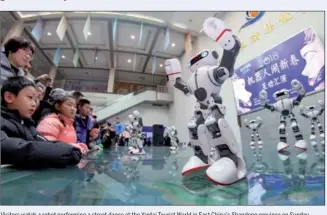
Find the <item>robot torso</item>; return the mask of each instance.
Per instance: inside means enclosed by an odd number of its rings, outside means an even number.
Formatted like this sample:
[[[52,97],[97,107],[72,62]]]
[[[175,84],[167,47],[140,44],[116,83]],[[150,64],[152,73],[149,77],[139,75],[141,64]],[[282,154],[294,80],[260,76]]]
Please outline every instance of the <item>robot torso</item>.
[[[291,98],[287,98],[279,100],[273,105],[276,110],[276,111],[280,112],[283,116],[287,116],[292,113],[292,109],[294,108],[293,101],[293,99]]]
[[[196,98],[198,102],[206,106],[210,105],[209,104],[209,99],[212,94],[218,94],[220,93],[221,85],[219,85],[213,81],[213,70],[209,69],[213,66],[205,66],[198,68],[192,75],[187,82],[189,90],[193,93]]]

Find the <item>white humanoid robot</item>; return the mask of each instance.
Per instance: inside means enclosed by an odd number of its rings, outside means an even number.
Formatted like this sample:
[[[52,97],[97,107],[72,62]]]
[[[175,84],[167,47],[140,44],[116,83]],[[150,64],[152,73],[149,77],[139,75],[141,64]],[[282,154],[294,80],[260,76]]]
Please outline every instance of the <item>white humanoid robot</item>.
[[[194,95],[197,101],[195,105],[194,116],[187,125],[189,130],[190,138],[190,144],[194,147],[195,155],[191,157],[182,169],[182,175],[186,175],[196,170],[203,168],[207,168],[206,172],[207,178],[217,184],[225,186],[232,184],[242,179],[246,176],[246,166],[241,149],[241,145],[237,142],[232,130],[229,126],[224,118],[225,112],[225,107],[222,103],[222,99],[219,94],[223,83],[234,74],[234,68],[235,62],[240,50],[241,45],[239,40],[230,30],[225,28],[224,22],[216,18],[211,17],[206,19],[203,25],[203,30],[205,34],[215,41],[218,42],[223,49],[223,54],[220,65],[218,65],[218,52],[205,50],[190,59],[188,67],[193,73],[186,84],[181,77],[182,68],[178,59],[170,59],[165,61],[165,67],[169,80],[173,82],[175,88],[179,89],[186,95]],[[217,159],[210,159],[210,154],[212,146],[216,149],[219,155]]]
[[[143,135],[142,130],[143,126],[143,122],[142,118],[137,110],[135,110],[132,114],[128,116],[130,124],[127,127],[129,134],[130,132],[131,140],[131,144],[132,146],[128,148],[130,154],[145,154],[143,147]]]
[[[318,118],[320,116],[323,114],[325,108],[324,106],[324,102],[320,100],[319,99],[317,107],[316,105],[309,106],[305,108],[304,106],[300,106],[300,114],[311,121],[311,131],[310,140],[311,144],[313,147],[317,156],[322,156],[320,157],[324,158],[325,152],[325,139],[324,141],[325,136],[324,129]],[[320,155],[318,144],[317,146],[316,132],[316,128],[318,129],[320,138],[321,140],[321,153]]]
[[[260,137],[259,131],[258,131],[261,126],[263,122],[261,118],[257,116],[256,120],[252,120],[248,121],[247,119],[244,120],[245,126],[252,131],[251,135],[251,139],[250,146],[253,151],[254,156],[257,158],[257,162],[258,161],[262,159],[262,154],[263,142]]]
[[[177,129],[176,130],[175,126],[170,126],[172,127],[168,127],[167,131],[167,135],[169,136],[171,143],[172,147],[171,145],[170,150],[175,151],[179,150],[178,149],[178,144]]]
[[[286,119],[289,118],[290,120],[291,127],[296,139],[295,147],[302,150],[307,150],[307,142],[303,138],[303,136],[300,130],[299,125],[296,118],[292,111],[295,106],[298,106],[305,95],[305,90],[302,84],[297,80],[292,80],[291,83],[293,90],[299,93],[296,99],[290,98],[290,93],[288,89],[283,89],[278,91],[273,94],[276,103],[271,105],[267,103],[267,92],[263,89],[259,94],[260,104],[272,112],[281,112],[280,118],[280,122],[279,131],[280,140],[277,146],[277,151],[279,152],[284,150],[290,146],[287,144],[286,131]]]

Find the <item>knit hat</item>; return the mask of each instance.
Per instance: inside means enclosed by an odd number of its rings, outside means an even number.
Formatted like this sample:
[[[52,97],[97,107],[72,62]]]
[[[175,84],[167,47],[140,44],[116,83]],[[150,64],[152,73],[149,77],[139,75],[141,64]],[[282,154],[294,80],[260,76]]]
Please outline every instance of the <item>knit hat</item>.
[[[49,95],[49,102],[53,105],[57,103],[58,102],[62,102],[66,100],[67,98],[73,96],[64,90],[60,88],[56,88],[52,90]]]

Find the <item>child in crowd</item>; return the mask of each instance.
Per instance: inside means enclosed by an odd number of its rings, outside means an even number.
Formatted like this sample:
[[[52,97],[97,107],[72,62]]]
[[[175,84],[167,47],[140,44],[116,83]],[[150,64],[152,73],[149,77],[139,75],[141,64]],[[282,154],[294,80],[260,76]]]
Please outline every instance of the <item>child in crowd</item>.
[[[35,126],[34,122],[31,118],[36,109],[38,93],[34,82],[26,77],[20,76],[10,77],[4,81],[1,91],[1,131],[0,135],[1,141],[1,164],[12,164],[24,167],[64,167],[68,165],[74,165],[78,164],[81,158],[81,153],[79,149],[71,145],[60,142],[52,142],[47,140],[43,137],[38,135]]]
[[[76,132],[74,126],[74,120],[76,112],[76,102],[74,97],[62,89],[58,88],[51,91],[49,101],[52,106],[52,113],[46,116],[42,119],[38,125],[37,130],[39,133],[49,140],[54,141],[59,141],[67,143],[72,145],[77,148],[81,150],[82,154],[86,154],[89,148],[83,143],[77,143],[77,137]]]

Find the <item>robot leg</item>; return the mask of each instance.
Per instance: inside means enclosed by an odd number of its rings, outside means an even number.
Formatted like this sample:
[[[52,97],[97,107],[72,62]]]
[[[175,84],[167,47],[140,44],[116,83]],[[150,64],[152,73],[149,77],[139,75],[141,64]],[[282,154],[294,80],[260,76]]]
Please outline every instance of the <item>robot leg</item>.
[[[321,140],[322,156],[323,158],[325,155],[325,138],[324,140],[325,136],[325,133],[323,127],[320,122],[319,119],[316,119],[317,126],[319,131]]]
[[[277,146],[277,152],[282,151],[289,147],[288,143],[287,145],[286,130],[286,117],[282,116],[280,118],[280,125],[278,129],[279,129],[279,132],[280,140]]]
[[[206,127],[202,124],[204,123],[204,119],[202,114],[202,110],[200,110],[199,106],[200,106],[198,102],[197,102],[195,111],[194,112],[194,116],[190,121],[188,124],[188,128],[190,137],[190,143],[194,148],[194,156],[192,156],[184,166],[182,170],[182,175],[184,176],[188,174],[193,172],[195,170],[206,168],[211,165],[210,164],[209,156],[210,154],[210,146],[206,136],[208,132],[207,133]]]
[[[256,130],[257,146],[258,148],[257,153],[257,157],[258,161],[261,161],[262,160],[262,156],[263,142],[261,139],[260,135],[258,131],[259,130]]]
[[[207,127],[211,134],[211,145],[215,147],[220,155],[220,159],[219,159],[208,168],[206,172],[208,178],[216,184],[227,186],[236,182],[242,179],[246,176],[246,165],[243,156],[242,152],[241,145],[237,142],[233,132],[227,123],[223,116],[220,105],[216,105],[211,108],[211,115],[207,119],[205,123]]]
[[[294,115],[295,114],[291,114],[290,116],[291,126],[292,129],[296,139],[295,147],[302,150],[306,150],[307,148],[307,143],[303,138],[303,136],[300,130],[299,125]]]
[[[307,161],[308,155],[307,151],[304,151],[300,153],[296,156],[298,160],[299,164],[298,175],[301,182],[301,184],[299,185],[303,186],[305,182],[305,178],[307,170]]]
[[[315,152],[318,157],[320,153],[319,154],[319,150],[318,146],[315,132],[316,128],[315,123],[313,120],[311,123],[311,131],[310,138],[310,142],[315,151]]]
[[[254,158],[255,157],[257,157],[256,146],[255,137],[255,133],[254,130],[251,134],[251,139],[250,146],[253,151]]]

